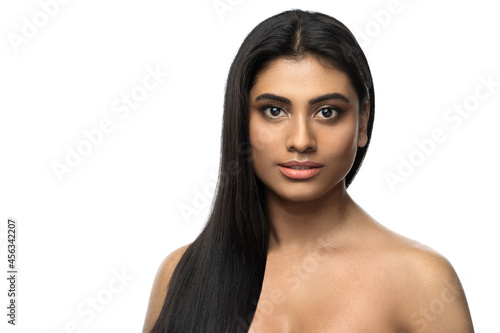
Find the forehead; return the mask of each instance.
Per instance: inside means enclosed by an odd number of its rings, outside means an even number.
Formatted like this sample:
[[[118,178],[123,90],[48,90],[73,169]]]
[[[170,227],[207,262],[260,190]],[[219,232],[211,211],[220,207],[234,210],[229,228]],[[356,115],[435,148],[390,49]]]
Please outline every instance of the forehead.
[[[332,66],[327,66],[313,57],[309,56],[297,61],[284,58],[279,58],[272,61],[262,70],[256,75],[254,85],[250,92],[251,101],[259,94],[266,92],[270,92],[278,94],[287,95],[293,99],[293,95],[299,98],[300,96],[309,97],[332,92],[342,93],[352,101],[357,100],[357,95],[351,83],[348,75],[344,72]]]

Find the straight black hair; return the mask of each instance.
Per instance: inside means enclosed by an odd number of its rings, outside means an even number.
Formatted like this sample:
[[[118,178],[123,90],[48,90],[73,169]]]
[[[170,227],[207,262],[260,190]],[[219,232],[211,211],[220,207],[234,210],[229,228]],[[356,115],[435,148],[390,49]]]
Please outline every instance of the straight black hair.
[[[365,112],[365,102],[369,101],[370,109],[367,131],[368,141],[364,147],[358,147],[354,162],[345,179],[346,189],[358,171],[370,142],[375,108],[373,84],[369,67],[364,54],[351,32],[340,21],[322,13],[293,9],[275,15],[258,24],[247,36],[240,47],[230,68],[225,89],[220,165],[214,200],[208,220],[200,234],[186,250],[173,272],[161,312],[151,332],[187,333],[194,332],[247,332],[254,316],[261,290],[266,263],[269,238],[269,228],[265,210],[263,184],[256,176],[250,162],[252,157],[249,135],[249,91],[254,84],[256,75],[273,60],[283,58],[299,60],[305,56],[311,56],[346,73],[359,97],[361,114]]]

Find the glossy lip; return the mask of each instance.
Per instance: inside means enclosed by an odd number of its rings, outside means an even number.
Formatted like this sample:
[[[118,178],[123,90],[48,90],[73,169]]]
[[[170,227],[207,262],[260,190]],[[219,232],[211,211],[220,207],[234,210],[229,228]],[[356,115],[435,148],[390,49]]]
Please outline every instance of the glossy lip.
[[[286,176],[290,178],[297,179],[307,179],[315,175],[320,172],[321,168],[324,165],[315,162],[309,161],[304,161],[293,160],[278,164],[280,171]],[[310,167],[312,169],[300,170],[295,170],[290,168],[294,166]]]
[[[321,171],[321,167],[315,167],[310,169],[300,170],[290,169],[292,168],[282,166],[278,166],[281,172],[286,176],[293,179],[307,179],[312,177]]]
[[[277,165],[284,167],[300,166],[307,167],[312,167],[314,168],[321,167],[324,165],[322,164],[310,161],[304,161],[292,160],[284,163],[280,163]]]

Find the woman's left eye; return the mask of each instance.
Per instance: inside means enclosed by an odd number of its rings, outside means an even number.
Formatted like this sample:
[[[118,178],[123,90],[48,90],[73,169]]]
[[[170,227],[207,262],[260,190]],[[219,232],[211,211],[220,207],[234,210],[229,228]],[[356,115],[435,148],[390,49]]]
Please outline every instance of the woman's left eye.
[[[326,119],[332,119],[338,117],[340,114],[341,113],[339,109],[332,107],[326,107],[324,108],[323,108],[317,113],[321,115]]]

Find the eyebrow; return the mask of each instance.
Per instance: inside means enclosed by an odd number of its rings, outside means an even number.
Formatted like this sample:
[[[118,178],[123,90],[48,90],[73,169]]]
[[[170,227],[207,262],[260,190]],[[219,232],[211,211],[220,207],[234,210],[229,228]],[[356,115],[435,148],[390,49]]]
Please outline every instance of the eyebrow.
[[[309,105],[312,105],[323,101],[332,99],[339,100],[349,103],[350,103],[350,101],[347,97],[342,94],[338,93],[331,93],[323,95],[322,95],[309,100]],[[255,100],[256,102],[260,100],[267,99],[277,101],[285,104],[290,105],[292,104],[290,100],[288,98],[269,93],[265,93],[263,94],[258,96]]]

